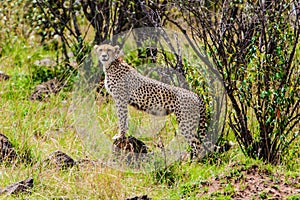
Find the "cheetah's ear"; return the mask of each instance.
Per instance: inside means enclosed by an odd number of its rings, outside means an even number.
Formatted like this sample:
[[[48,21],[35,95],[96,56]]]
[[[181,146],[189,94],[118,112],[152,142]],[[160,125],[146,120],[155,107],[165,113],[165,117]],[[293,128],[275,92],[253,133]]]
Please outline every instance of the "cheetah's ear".
[[[96,50],[100,47],[97,45],[94,46],[94,51],[98,51]]]
[[[93,52],[97,55],[98,53],[99,45],[95,45],[93,48]]]
[[[120,53],[120,48],[117,44],[115,47],[114,45],[115,53],[118,54]]]
[[[118,58],[123,57],[123,52],[117,44],[115,47],[114,45],[115,53],[115,54]]]

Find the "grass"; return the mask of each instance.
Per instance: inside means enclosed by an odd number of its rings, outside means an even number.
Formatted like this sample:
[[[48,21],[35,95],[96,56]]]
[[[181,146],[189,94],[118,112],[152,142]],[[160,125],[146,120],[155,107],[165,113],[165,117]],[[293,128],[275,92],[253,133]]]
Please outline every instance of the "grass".
[[[246,158],[237,146],[228,152],[205,160],[199,163],[175,162],[166,168],[144,173],[134,173],[130,171],[121,171],[115,168],[100,165],[75,168],[64,171],[43,167],[39,165],[50,153],[56,150],[60,150],[66,153],[76,160],[87,157],[91,159],[98,159],[103,147],[101,143],[104,136],[108,142],[117,131],[117,120],[113,102],[109,100],[99,105],[93,103],[83,108],[87,109],[82,117],[74,116],[74,103],[71,92],[64,91],[44,102],[29,101],[28,97],[37,83],[32,80],[31,71],[31,66],[35,59],[39,59],[46,54],[42,47],[28,48],[26,42],[19,41],[16,45],[1,58],[1,70],[11,75],[11,79],[5,82],[0,82],[1,95],[0,102],[0,132],[7,136],[20,156],[21,161],[11,166],[0,164],[0,187],[2,188],[13,183],[30,177],[34,177],[34,187],[31,194],[23,194],[16,198],[25,199],[48,199],[59,198],[82,199],[124,199],[131,196],[147,194],[154,199],[231,199],[234,189],[230,183],[226,182],[226,178],[221,178],[224,187],[211,192],[206,184],[208,180],[224,175],[231,176],[239,176],[239,166],[249,167],[257,164],[260,170],[270,170],[270,174],[279,172],[291,177],[299,175],[300,164],[299,159],[299,140],[292,145],[290,151],[295,153],[288,156],[281,165],[277,166],[266,165],[260,161]],[[166,141],[173,137],[177,127],[174,117],[168,117],[165,122],[160,119],[150,117],[140,112],[130,109],[130,120],[129,129],[130,133],[140,138],[153,149],[159,139]],[[86,131],[94,131],[88,144],[77,131],[80,126],[89,127]],[[262,191],[258,197],[265,198],[266,194]],[[0,198],[15,199],[15,196],[6,197],[1,195]],[[296,195],[287,198],[296,199],[300,197]],[[86,124],[92,120],[97,120],[92,122],[91,127]],[[76,108],[81,108],[78,104]]]

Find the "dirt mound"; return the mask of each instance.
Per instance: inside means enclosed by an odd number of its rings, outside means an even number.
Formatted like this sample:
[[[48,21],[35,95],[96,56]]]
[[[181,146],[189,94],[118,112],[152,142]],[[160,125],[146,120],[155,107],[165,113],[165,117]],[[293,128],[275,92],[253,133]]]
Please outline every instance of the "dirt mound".
[[[76,163],[72,158],[65,153],[61,151],[57,150],[53,152],[48,156],[48,158],[43,161],[44,165],[50,165],[63,170],[74,166]]]
[[[5,162],[7,162],[15,160],[17,158],[17,154],[13,148],[11,143],[7,137],[4,134],[0,133],[0,163],[4,161]]]
[[[300,195],[300,176],[294,177],[287,177],[282,174],[273,174],[267,170],[261,170],[257,165],[253,165],[247,168],[244,166],[230,166],[230,168],[237,168],[237,170],[233,170],[229,175],[221,175],[214,178],[206,182],[200,183],[209,189],[201,193],[201,196],[206,194],[214,195],[218,191],[222,191],[223,195],[228,195],[235,199],[269,198],[282,199],[288,196],[296,195]]]
[[[28,178],[28,179],[15,183],[12,184],[8,186],[2,190],[0,188],[0,195],[4,194],[9,195],[17,195],[21,193],[28,192],[30,192],[30,190],[33,186],[33,178]]]
[[[146,195],[142,195],[144,196],[137,196],[129,198],[124,199],[126,200],[151,200],[151,198],[150,198]]]
[[[144,142],[141,141],[132,136],[127,137],[121,138],[120,138],[114,141],[113,146],[115,152],[123,151],[127,152],[140,153],[146,153],[148,152],[147,147]]]
[[[10,76],[1,71],[0,72],[0,81],[8,80],[10,77]]]
[[[36,86],[35,90],[33,92],[28,99],[33,100],[41,101],[47,99],[52,94],[57,94],[62,88],[63,87],[61,82],[57,79],[55,78],[45,82],[44,82]]]
[[[131,165],[133,164],[139,166],[140,162],[148,157],[146,155],[148,152],[148,148],[144,142],[132,136],[128,136],[130,137],[126,137],[120,138],[114,141],[113,146],[113,155],[115,156],[116,160],[123,162],[124,160],[127,165]]]

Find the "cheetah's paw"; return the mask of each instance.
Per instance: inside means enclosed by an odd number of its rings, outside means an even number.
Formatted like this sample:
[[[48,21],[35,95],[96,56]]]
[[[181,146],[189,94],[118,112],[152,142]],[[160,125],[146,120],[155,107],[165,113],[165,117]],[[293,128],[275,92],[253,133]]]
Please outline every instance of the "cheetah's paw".
[[[112,139],[115,140],[120,139],[125,137],[125,135],[123,134],[118,134],[114,135]]]

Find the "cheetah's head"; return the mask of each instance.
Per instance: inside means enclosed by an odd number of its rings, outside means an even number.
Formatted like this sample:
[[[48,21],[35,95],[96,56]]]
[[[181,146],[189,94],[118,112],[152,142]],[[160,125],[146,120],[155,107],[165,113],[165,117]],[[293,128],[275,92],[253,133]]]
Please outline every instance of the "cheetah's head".
[[[104,45],[95,45],[94,48],[95,51],[97,56],[98,56],[99,61],[105,66],[106,66],[119,57],[120,51],[120,50],[119,46],[113,46],[106,44],[102,44]]]

